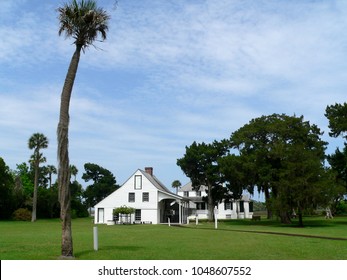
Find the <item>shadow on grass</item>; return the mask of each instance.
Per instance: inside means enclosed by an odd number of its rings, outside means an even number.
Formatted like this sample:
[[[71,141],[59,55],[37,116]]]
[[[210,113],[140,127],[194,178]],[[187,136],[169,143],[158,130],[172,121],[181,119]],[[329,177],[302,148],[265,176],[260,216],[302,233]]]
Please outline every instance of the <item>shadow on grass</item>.
[[[82,251],[75,253],[75,257],[78,258],[80,258],[84,256],[89,255],[93,253],[98,252],[107,253],[107,251],[113,252],[118,251],[128,251],[126,252],[133,251],[137,251],[143,249],[143,247],[137,246],[102,246],[102,247],[97,250],[99,251],[92,250],[88,250]]]
[[[253,226],[264,227],[264,229],[268,227],[279,228],[316,228],[333,227],[337,225],[347,225],[347,220],[331,220],[319,219],[315,220],[309,219],[311,220],[304,221],[304,227],[300,227],[297,219],[293,219],[291,224],[282,224],[277,220],[264,220],[260,221],[244,220],[232,220],[222,221],[219,223],[231,227],[236,225],[241,226],[246,226],[250,228]],[[268,230],[268,231],[256,229],[245,230],[243,229],[219,228],[220,231],[241,232],[259,234],[279,235],[284,236],[302,237],[309,238],[347,241],[347,238],[341,237],[335,237],[318,235],[314,235],[295,233],[280,232]],[[210,226],[215,224],[211,222],[205,222],[205,224],[209,226],[205,228],[201,227],[197,228],[193,226],[183,226],[186,228],[192,229],[215,230],[213,226]]]
[[[312,227],[312,228],[319,227],[323,228],[332,227],[338,224],[343,225],[347,225],[347,220],[325,220],[324,218],[315,220],[310,219],[306,220],[303,221],[304,225],[303,227],[300,227],[299,224],[298,218],[293,218],[295,219],[292,219],[290,224],[285,224],[281,223],[278,219],[271,219],[269,220],[265,219],[261,221],[243,220],[234,220],[222,221],[220,222],[226,225],[255,226],[259,226],[268,227],[268,226],[280,228],[309,228]]]
[[[343,225],[347,225],[347,221],[344,221],[341,220],[333,222],[336,224]]]

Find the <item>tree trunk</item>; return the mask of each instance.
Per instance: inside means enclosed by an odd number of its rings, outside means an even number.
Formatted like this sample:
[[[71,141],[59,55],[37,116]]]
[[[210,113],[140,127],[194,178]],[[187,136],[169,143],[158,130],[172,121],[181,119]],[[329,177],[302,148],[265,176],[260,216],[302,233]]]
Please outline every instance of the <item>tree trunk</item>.
[[[298,209],[298,213],[299,223],[299,227],[304,227],[303,221],[303,217],[302,210],[299,204]]]
[[[35,160],[35,169],[34,186],[33,201],[32,214],[32,218],[31,222],[35,222],[37,219],[37,201],[38,185],[39,167],[39,162],[36,158]]]
[[[291,224],[291,220],[289,215],[287,211],[283,210],[282,209],[279,213],[280,218],[281,222],[281,223],[286,224]]]
[[[212,187],[209,183],[208,185],[208,221],[212,222],[214,219],[214,205],[212,195]]]
[[[265,198],[265,202],[267,211],[267,219],[272,219],[273,215],[272,209],[271,208],[270,195],[269,190],[266,186],[264,189]]]
[[[69,108],[72,90],[78,66],[81,48],[83,46],[76,45],[76,49],[71,60],[64,84],[61,96],[60,115],[57,131],[58,149],[58,178],[60,210],[60,215],[62,222],[62,234],[61,253],[63,258],[68,258],[73,257],[73,243],[72,238],[71,215],[71,205],[70,182],[69,156],[68,153],[68,139],[69,117]]]

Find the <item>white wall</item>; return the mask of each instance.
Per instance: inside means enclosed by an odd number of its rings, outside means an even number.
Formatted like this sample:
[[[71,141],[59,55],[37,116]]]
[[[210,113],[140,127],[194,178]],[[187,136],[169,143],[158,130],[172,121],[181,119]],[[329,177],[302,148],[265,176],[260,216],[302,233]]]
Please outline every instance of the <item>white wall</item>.
[[[107,223],[107,221],[113,219],[113,209],[124,205],[130,207],[137,209],[141,209],[141,217],[143,221],[152,221],[153,224],[158,222],[157,214],[158,200],[158,191],[156,187],[144,176],[140,170],[137,170],[120,188],[111,194],[102,201],[95,206],[95,213],[98,213],[99,208],[104,208],[104,221],[101,223]],[[139,190],[134,188],[134,179],[135,175],[142,175],[142,189]],[[142,200],[142,192],[149,192],[149,202],[143,202]],[[129,202],[129,194],[130,192],[135,194],[135,202]],[[94,220],[95,224],[99,223],[98,219],[98,215],[96,214]],[[132,221],[134,221],[134,217],[132,217]]]
[[[239,201],[233,201],[233,206],[231,211],[230,209],[226,210],[224,208],[224,202],[220,203],[218,206],[218,213],[217,218],[220,219],[225,219],[229,218],[229,214],[231,219],[237,219],[252,218],[253,213],[249,213],[249,203],[248,198],[244,197],[245,201],[244,202],[244,212],[240,212],[240,208]],[[208,217],[208,209],[204,210],[196,210],[199,219],[207,219]],[[188,198],[192,198],[197,197],[196,192],[197,191],[191,190],[190,189]],[[200,188],[202,197],[206,196],[205,188]],[[195,219],[197,215],[192,215],[187,218],[191,219]],[[195,208],[196,204],[191,202],[190,203],[190,207],[191,207]],[[181,189],[178,193],[179,195],[183,196],[184,193]]]

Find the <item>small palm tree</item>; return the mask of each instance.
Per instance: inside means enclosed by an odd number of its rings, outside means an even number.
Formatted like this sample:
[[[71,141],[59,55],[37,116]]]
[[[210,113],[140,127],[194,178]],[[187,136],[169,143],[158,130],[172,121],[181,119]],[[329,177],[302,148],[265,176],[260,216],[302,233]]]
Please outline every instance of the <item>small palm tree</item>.
[[[36,222],[37,202],[38,183],[39,171],[39,165],[41,162],[45,162],[46,160],[40,152],[41,149],[44,149],[48,147],[48,140],[46,136],[41,133],[35,133],[29,138],[28,145],[29,149],[34,149],[34,153],[31,157],[31,161],[34,167],[35,172],[34,183],[33,205],[32,214],[32,222]]]
[[[62,91],[61,96],[60,113],[57,131],[58,145],[58,175],[59,199],[61,208],[62,232],[62,257],[66,258],[73,257],[73,248],[71,226],[71,209],[70,180],[68,145],[69,111],[69,107],[73,85],[77,71],[80,57],[80,53],[93,44],[100,34],[102,40],[106,40],[106,33],[108,29],[108,21],[110,17],[105,10],[97,7],[96,1],[88,0],[78,2],[74,0],[65,4],[57,10],[59,14],[59,35],[64,33],[66,37],[71,37],[74,39],[75,51],[72,57],[68,70]]]
[[[172,182],[172,187],[176,189],[176,195],[178,192],[178,188],[182,187],[181,186],[181,182],[178,180],[176,180]]]
[[[47,174],[48,176],[49,184],[49,188],[53,187],[52,186],[52,174],[57,174],[57,170],[55,166],[53,165],[48,165],[46,169]]]
[[[76,181],[76,177],[78,173],[78,170],[76,166],[74,165],[70,165],[70,169],[69,167],[70,171],[70,174],[74,176],[74,181]]]

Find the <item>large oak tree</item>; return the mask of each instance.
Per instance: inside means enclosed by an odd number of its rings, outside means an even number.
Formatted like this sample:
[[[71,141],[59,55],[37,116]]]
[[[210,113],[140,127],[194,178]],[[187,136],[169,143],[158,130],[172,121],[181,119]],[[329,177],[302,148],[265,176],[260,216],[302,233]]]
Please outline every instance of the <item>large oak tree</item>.
[[[229,152],[229,143],[226,139],[219,142],[217,140],[210,144],[193,142],[191,146],[186,146],[186,152],[183,157],[177,160],[177,164],[191,181],[194,189],[199,190],[200,186],[207,186],[208,208],[208,217],[210,221],[213,220],[213,212],[216,201],[221,200],[221,192],[223,195],[223,180],[219,169],[218,160]]]
[[[346,102],[342,104],[336,103],[333,105],[327,106],[326,109],[325,115],[329,121],[329,126],[330,130],[329,135],[333,137],[343,136],[343,137],[347,139],[347,104]]]
[[[84,165],[85,171],[82,176],[82,177],[86,182],[93,181],[93,184],[89,185],[86,189],[84,193],[84,197],[86,201],[88,207],[92,207],[120,187],[116,183],[116,179],[112,172],[107,169],[100,166],[96,164],[91,163],[87,163]]]
[[[252,120],[231,135],[231,143],[234,148],[238,149],[240,156],[244,159],[242,162],[244,170],[249,170],[244,186],[256,186],[265,193],[266,201],[268,210],[275,210],[280,217],[282,222],[289,223],[291,211],[295,208],[299,213],[300,223],[302,226],[302,216],[303,210],[312,207],[322,199],[322,194],[328,186],[323,178],[325,174],[324,164],[326,143],[320,139],[322,133],[316,125],[311,125],[308,121],[304,121],[303,117],[289,116],[282,114],[272,114],[274,115],[264,116]]]
[[[325,114],[329,122],[329,126],[330,130],[329,135],[336,138],[342,136],[347,141],[347,104],[346,102],[342,104],[336,103],[333,105],[327,106]],[[343,194],[346,194],[347,190],[347,144],[345,141],[344,146],[342,152],[338,147],[334,153],[328,156],[328,161],[335,175],[335,179],[336,185],[341,185],[345,187],[344,191],[337,196],[332,204],[337,204],[339,200],[343,199]]]

